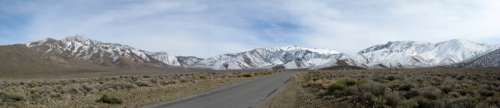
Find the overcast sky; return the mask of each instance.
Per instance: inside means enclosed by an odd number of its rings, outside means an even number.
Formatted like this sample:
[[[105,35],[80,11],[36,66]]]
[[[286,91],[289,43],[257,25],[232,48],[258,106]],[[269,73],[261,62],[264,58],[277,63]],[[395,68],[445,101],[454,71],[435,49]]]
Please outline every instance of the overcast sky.
[[[154,51],[165,51],[177,55],[191,55],[203,57],[261,47],[276,47],[294,45],[305,47],[334,49],[344,52],[354,52],[373,45],[398,40],[409,40],[434,42],[452,39],[464,39],[493,44],[500,43],[500,0],[0,0],[0,44],[21,43],[50,37],[59,39],[68,36],[78,34],[101,41],[127,44],[139,48]]]

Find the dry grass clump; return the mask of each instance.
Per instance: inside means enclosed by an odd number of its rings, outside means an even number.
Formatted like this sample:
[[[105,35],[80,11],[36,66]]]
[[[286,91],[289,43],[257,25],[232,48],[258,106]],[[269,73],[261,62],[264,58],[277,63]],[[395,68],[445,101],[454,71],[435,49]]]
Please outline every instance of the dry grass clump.
[[[0,81],[0,107],[29,108],[78,108],[101,107],[114,107],[118,108],[129,107],[140,107],[157,102],[170,101],[180,98],[198,94],[245,79],[256,77],[256,76],[269,75],[267,72],[254,72],[250,73],[197,73],[175,74],[153,75],[135,75],[78,79],[48,80],[16,81]],[[244,74],[251,74],[252,76],[244,78]]]
[[[340,70],[318,71],[313,71],[301,74],[297,81],[298,86],[293,89],[294,93],[288,93],[288,98],[291,95],[296,98],[294,108],[390,108],[496,108],[500,107],[500,72],[496,69],[450,69],[436,68],[434,69],[415,69],[393,70]],[[283,97],[279,95],[275,98]]]

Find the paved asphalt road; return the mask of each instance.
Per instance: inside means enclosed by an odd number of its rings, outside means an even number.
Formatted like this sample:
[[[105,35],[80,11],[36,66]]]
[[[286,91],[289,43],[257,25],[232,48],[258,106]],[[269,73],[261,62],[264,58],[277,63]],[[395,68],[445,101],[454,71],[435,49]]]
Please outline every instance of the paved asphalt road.
[[[291,76],[297,72],[283,72],[271,76],[263,77],[259,78],[226,88],[193,98],[182,100],[176,102],[156,105],[149,108],[254,108],[268,98],[280,88],[284,86]]]

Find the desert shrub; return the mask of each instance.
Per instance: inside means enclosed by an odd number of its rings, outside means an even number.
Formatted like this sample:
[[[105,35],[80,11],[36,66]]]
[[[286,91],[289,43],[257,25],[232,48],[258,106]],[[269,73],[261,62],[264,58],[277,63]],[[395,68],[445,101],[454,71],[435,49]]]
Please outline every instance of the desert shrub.
[[[365,92],[369,92],[376,96],[380,96],[384,95],[386,87],[385,85],[375,82],[369,82],[367,83],[361,84],[359,88],[361,89],[361,91]]]
[[[490,97],[495,95],[495,93],[489,90],[481,89],[480,91],[479,89],[479,94],[482,96],[486,97]]]
[[[330,88],[331,85],[335,83],[335,81],[333,80],[314,80],[316,81],[311,81],[305,84],[304,86],[309,87],[311,87],[317,89],[326,89]]]
[[[180,81],[180,83],[185,83],[190,82],[190,81],[186,79],[182,79],[178,81]]]
[[[103,85],[103,89],[107,89],[120,90],[127,90],[135,88],[137,88],[137,86],[133,85],[133,84],[121,82],[116,82],[118,83],[111,83],[105,84]]]
[[[73,95],[82,93],[82,92],[79,87],[73,86],[68,86],[63,88],[63,93],[72,94]],[[44,92],[46,91],[42,91],[40,92]]]
[[[123,103],[122,100],[121,100],[117,98],[106,95],[103,95],[102,97],[95,101],[97,102],[109,104],[121,104]]]
[[[418,102],[415,100],[411,99],[409,100],[402,100],[400,104],[398,106],[402,108],[416,108],[418,106]]]
[[[146,80],[146,83],[150,84],[152,86],[159,83],[159,80],[157,79],[150,79],[148,83]],[[193,79],[194,79],[194,78],[193,77]]]
[[[473,99],[467,98],[459,98],[461,99],[457,99],[452,101],[448,103],[447,103],[445,107],[448,108],[475,108],[475,107],[478,103],[479,102]]]
[[[139,107],[143,104],[155,102],[165,99],[176,98],[188,95],[199,91],[199,92],[210,89],[241,80],[239,76],[242,73],[207,73],[185,74],[178,74],[140,75],[132,75],[93,77],[61,79],[53,80],[44,80],[44,79],[29,81],[0,81],[0,108],[37,108],[44,107],[65,108],[76,107],[89,108],[112,107],[106,104],[122,104],[120,105],[114,105],[113,107]],[[197,81],[198,76],[207,76],[207,79],[217,79],[201,83],[195,82],[197,84],[184,84],[178,83],[182,80],[185,82]],[[196,87],[196,90],[189,90],[190,86],[184,86],[186,85],[200,85],[200,87]],[[176,95],[159,96],[153,96],[158,93],[165,94],[174,94]],[[103,93],[113,93],[113,95],[104,96]],[[154,86],[155,84],[162,85],[172,85],[170,86]],[[182,89],[186,89],[187,92],[177,90],[178,88]],[[154,87],[144,88],[151,85]],[[226,82],[225,78],[230,78]],[[167,92],[159,92],[161,91],[169,91]]]
[[[458,80],[464,80],[465,78],[465,76],[461,75],[456,78]]]
[[[445,86],[440,88],[443,93],[447,94],[453,91],[453,88],[448,86]]]
[[[273,72],[258,72],[253,74],[256,76],[262,76],[269,75],[273,74]]]
[[[332,98],[328,96],[333,96],[333,98],[341,99],[347,101],[338,102],[343,104],[335,104],[335,106],[359,106],[368,107],[372,106],[376,108],[382,108],[387,105],[392,106],[397,106],[399,103],[399,95],[395,94],[391,94],[386,96],[384,96],[386,87],[379,83],[371,81],[359,81],[347,79],[342,79],[337,81],[329,86],[327,92],[322,95],[328,99]]]
[[[178,83],[175,81],[160,81],[160,85],[164,86],[168,85],[172,85]]]
[[[390,76],[386,77],[386,80],[391,81],[397,80],[396,79],[396,77],[394,76]]]
[[[384,101],[383,97],[379,97],[375,96],[376,97],[371,97],[371,99],[369,99],[369,103],[367,104],[362,105],[363,107],[367,107],[380,108],[384,108],[384,103],[385,99]]]
[[[315,86],[303,86],[305,91],[320,97],[322,96],[327,98],[306,98],[315,103],[320,103],[313,106],[349,108],[351,107],[358,108],[376,108],[380,107],[387,108],[477,108],[493,108],[500,107],[500,84],[497,79],[500,74],[497,69],[459,69],[437,68],[429,69],[406,69],[386,70],[382,69],[378,70],[323,70],[311,71],[302,76],[302,81],[309,82],[315,82],[309,84]]]
[[[14,102],[23,101],[25,98],[22,96],[14,94],[11,94],[0,92],[0,102]]]
[[[208,77],[206,76],[199,76],[199,79],[208,79]]]
[[[253,77],[253,74],[247,73],[240,76],[241,77],[248,78]]]
[[[410,84],[404,84],[398,87],[399,92],[400,91],[410,91],[413,87],[414,89],[414,86]]]
[[[376,82],[384,83],[387,82],[385,78],[386,77],[381,76],[377,76],[371,79],[372,80]]]
[[[358,81],[350,79],[339,79],[341,80],[337,80],[333,83],[328,85],[330,86],[327,87],[327,92],[324,94],[322,95],[327,95],[342,96],[351,95],[355,93],[359,88],[355,87],[351,87],[363,83],[363,81]],[[318,80],[321,81],[323,80]]]
[[[400,104],[401,98],[401,96],[397,93],[389,93],[384,96],[386,101],[385,102],[385,103],[387,106],[396,107]]]
[[[420,89],[421,94],[420,92],[420,94],[424,97],[428,99],[434,100],[438,99],[439,96],[441,96],[441,90],[437,88],[433,87],[427,87]]]
[[[142,77],[144,78],[152,78],[152,76],[146,75],[144,76]]]
[[[458,94],[459,92],[461,96],[474,96],[475,95],[475,91],[470,89],[460,89],[462,90],[458,90]]]
[[[407,99],[411,99],[411,98],[419,96],[421,94],[417,91],[415,90],[411,90],[407,92],[402,93],[404,94],[402,95]]]
[[[348,79],[346,80],[340,80],[344,82],[341,83],[343,83],[347,86],[353,86],[357,84],[357,81]],[[340,82],[339,81],[339,83],[340,83]]]
[[[138,81],[133,83],[136,83],[134,84],[140,87],[152,87],[153,85],[148,82],[144,81]]]
[[[418,98],[417,100],[417,104],[416,108],[442,108],[444,105],[445,104],[440,101],[435,100],[431,100],[423,98]]]
[[[92,87],[88,85],[82,85],[81,87],[83,92],[86,93],[95,92],[96,91],[95,87]]]
[[[327,89],[327,92],[322,95],[325,96],[332,96],[332,95],[334,96],[342,94],[345,89],[346,89],[346,85],[339,83],[335,83],[331,84]]]

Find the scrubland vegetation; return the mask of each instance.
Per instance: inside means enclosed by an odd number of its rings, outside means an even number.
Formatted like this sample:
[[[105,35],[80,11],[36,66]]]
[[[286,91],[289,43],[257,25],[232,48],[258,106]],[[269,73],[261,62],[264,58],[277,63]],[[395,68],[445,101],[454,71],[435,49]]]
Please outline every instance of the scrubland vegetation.
[[[267,103],[265,107],[274,108],[373,108],[496,108],[500,107],[500,69],[449,69],[437,68],[435,69],[417,69],[395,70],[340,70],[318,71],[312,71],[298,75],[294,78],[294,82],[290,83],[285,91],[279,94]]]
[[[89,78],[48,80],[36,80],[26,81],[26,79],[20,80],[0,80],[0,107],[3,108],[97,108],[106,107],[117,108],[135,108],[160,102],[170,101],[199,94],[205,92],[209,91],[222,86],[232,84],[242,80],[249,79],[259,76],[263,76],[273,74],[270,72],[231,72],[211,73],[207,72],[205,73],[187,73],[155,75],[132,75],[110,76]]]

